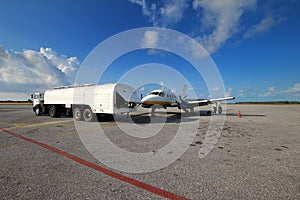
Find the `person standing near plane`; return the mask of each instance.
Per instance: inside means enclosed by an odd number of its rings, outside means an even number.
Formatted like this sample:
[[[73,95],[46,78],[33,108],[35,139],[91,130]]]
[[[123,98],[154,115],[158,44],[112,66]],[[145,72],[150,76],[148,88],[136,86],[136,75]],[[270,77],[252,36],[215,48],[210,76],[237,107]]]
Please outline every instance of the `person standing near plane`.
[[[213,105],[213,113],[216,114],[217,114],[217,108],[218,110],[217,106],[217,102],[216,101]]]

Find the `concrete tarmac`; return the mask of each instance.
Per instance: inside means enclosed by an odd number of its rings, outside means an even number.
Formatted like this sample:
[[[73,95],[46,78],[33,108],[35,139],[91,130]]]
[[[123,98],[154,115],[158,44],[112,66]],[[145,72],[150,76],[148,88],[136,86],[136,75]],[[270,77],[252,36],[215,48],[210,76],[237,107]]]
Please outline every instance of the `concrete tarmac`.
[[[105,165],[91,154],[82,143],[72,118],[65,117],[53,118],[46,116],[35,116],[30,105],[0,105],[0,199],[162,199],[166,197],[173,198],[202,199],[300,199],[300,106],[296,105],[227,105],[225,114],[218,116],[207,116],[203,110],[207,110],[211,107],[202,107],[194,114],[181,114],[175,109],[170,109],[166,112],[159,110],[152,119],[144,108],[132,115],[131,119],[139,125],[146,126],[152,121],[148,130],[154,129],[158,124],[163,126],[162,130],[156,135],[145,139],[126,135],[118,125],[123,125],[127,128],[129,123],[125,116],[119,116],[113,121],[90,122],[102,128],[106,135],[113,143],[129,152],[150,152],[154,154],[174,138],[179,126],[189,127],[190,122],[200,119],[196,134],[189,145],[186,152],[172,163],[161,169],[155,171],[143,173],[130,173],[119,171]],[[226,117],[219,140],[210,153],[205,158],[199,158],[199,150],[203,143],[212,117],[225,117]],[[95,132],[86,122],[81,122],[80,126],[88,133]],[[242,117],[236,117],[239,110]],[[170,157],[173,152],[169,151]]]

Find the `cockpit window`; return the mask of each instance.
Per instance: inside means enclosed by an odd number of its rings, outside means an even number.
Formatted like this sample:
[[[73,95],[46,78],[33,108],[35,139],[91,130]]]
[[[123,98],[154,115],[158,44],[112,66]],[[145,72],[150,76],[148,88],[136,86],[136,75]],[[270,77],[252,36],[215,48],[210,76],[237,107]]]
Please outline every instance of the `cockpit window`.
[[[165,95],[165,93],[161,92],[160,91],[159,96],[164,97]]]
[[[165,93],[163,92],[151,92],[150,95],[154,95],[158,96],[165,97]]]
[[[149,94],[155,95],[159,95],[159,92],[152,92]]]

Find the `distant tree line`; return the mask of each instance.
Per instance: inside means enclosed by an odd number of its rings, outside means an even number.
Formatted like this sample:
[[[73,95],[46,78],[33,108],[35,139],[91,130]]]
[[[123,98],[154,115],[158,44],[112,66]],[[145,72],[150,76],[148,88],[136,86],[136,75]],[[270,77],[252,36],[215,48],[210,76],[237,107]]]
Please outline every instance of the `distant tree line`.
[[[6,100],[0,100],[0,103],[32,103],[32,101],[33,100],[29,99],[26,101],[20,101]]]

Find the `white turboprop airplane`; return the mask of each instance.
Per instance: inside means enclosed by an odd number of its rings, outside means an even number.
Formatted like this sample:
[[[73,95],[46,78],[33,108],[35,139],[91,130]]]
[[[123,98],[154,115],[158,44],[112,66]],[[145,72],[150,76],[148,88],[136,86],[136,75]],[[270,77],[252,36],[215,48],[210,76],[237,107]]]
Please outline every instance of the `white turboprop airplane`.
[[[151,108],[153,113],[157,107],[157,106],[154,105],[159,105],[164,108],[171,107],[178,107],[178,109],[182,109],[186,112],[194,112],[194,108],[200,106],[205,106],[209,104],[214,104],[213,109],[214,107],[214,114],[221,114],[222,112],[221,101],[230,100],[232,100],[236,98],[234,97],[228,97],[213,99],[185,99],[187,95],[184,95],[186,89],[186,85],[183,90],[183,92],[182,96],[178,96],[178,98],[174,93],[167,89],[157,89],[150,92],[149,94],[142,98],[141,103],[142,103],[142,107],[147,108]],[[211,111],[208,111],[207,114],[211,114]]]

